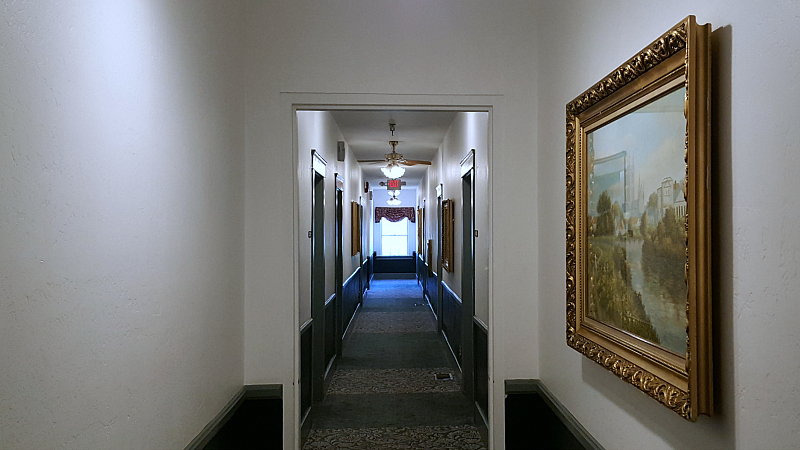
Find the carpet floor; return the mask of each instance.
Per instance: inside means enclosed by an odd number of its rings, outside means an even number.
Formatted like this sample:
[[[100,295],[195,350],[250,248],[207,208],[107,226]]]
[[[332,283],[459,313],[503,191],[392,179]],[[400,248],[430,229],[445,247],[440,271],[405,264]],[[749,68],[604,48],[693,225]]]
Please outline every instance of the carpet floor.
[[[324,400],[313,408],[311,431],[303,449],[463,449],[478,450],[486,448],[477,427],[473,426],[473,407],[460,391],[461,387],[446,342],[437,334],[435,319],[415,279],[397,279],[375,278],[345,340],[342,354]],[[453,374],[452,379],[441,375]]]

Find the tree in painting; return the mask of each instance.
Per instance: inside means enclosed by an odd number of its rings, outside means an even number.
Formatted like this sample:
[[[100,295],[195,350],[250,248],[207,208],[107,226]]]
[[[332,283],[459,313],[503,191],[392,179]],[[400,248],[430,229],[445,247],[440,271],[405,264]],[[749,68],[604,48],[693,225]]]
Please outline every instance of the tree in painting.
[[[686,287],[684,269],[686,256],[685,203],[682,179],[685,172],[684,145],[683,89],[678,89],[587,134],[587,255],[586,262],[587,316],[679,354],[684,354],[686,349]]]

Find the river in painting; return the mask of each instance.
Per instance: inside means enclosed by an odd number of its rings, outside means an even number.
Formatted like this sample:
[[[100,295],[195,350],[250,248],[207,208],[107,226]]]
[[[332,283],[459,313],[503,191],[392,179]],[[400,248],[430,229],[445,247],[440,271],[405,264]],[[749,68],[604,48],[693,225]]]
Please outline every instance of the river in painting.
[[[685,175],[684,148],[685,119],[683,115],[684,88],[680,88],[587,134],[587,287],[587,313],[590,317],[681,355],[686,353],[686,305],[687,291],[684,275],[686,245],[684,183]]]

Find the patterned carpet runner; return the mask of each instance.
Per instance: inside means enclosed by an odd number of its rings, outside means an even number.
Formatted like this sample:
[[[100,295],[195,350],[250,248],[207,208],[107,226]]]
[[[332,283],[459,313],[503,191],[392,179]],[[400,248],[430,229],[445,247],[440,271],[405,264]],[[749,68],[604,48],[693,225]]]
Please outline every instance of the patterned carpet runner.
[[[308,449],[411,449],[486,449],[475,426],[464,426],[456,426],[393,428],[392,427],[337,430],[313,430],[309,439],[303,449]]]
[[[477,450],[486,448],[477,428],[472,425],[472,405],[460,392],[461,387],[455,376],[456,371],[450,366],[449,349],[436,331],[436,321],[415,279],[376,279],[372,282],[361,311],[357,316],[344,343],[343,353],[324,400],[314,407],[311,431],[303,449],[464,449]]]

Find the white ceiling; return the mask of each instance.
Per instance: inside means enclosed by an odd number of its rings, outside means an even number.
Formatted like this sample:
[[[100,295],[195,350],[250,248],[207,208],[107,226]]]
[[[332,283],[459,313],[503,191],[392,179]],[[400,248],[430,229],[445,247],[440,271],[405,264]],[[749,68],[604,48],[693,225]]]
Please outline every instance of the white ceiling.
[[[331,112],[339,128],[353,153],[358,160],[369,160],[384,159],[386,153],[392,152],[388,141],[398,140],[397,151],[407,159],[430,161],[435,155],[456,114],[452,111],[364,111],[340,110]],[[365,180],[370,183],[371,188],[381,189],[378,183],[386,179],[380,169],[386,164],[361,164]],[[410,187],[418,186],[428,165],[408,166],[402,179]],[[389,122],[396,124],[393,138],[389,128]]]

